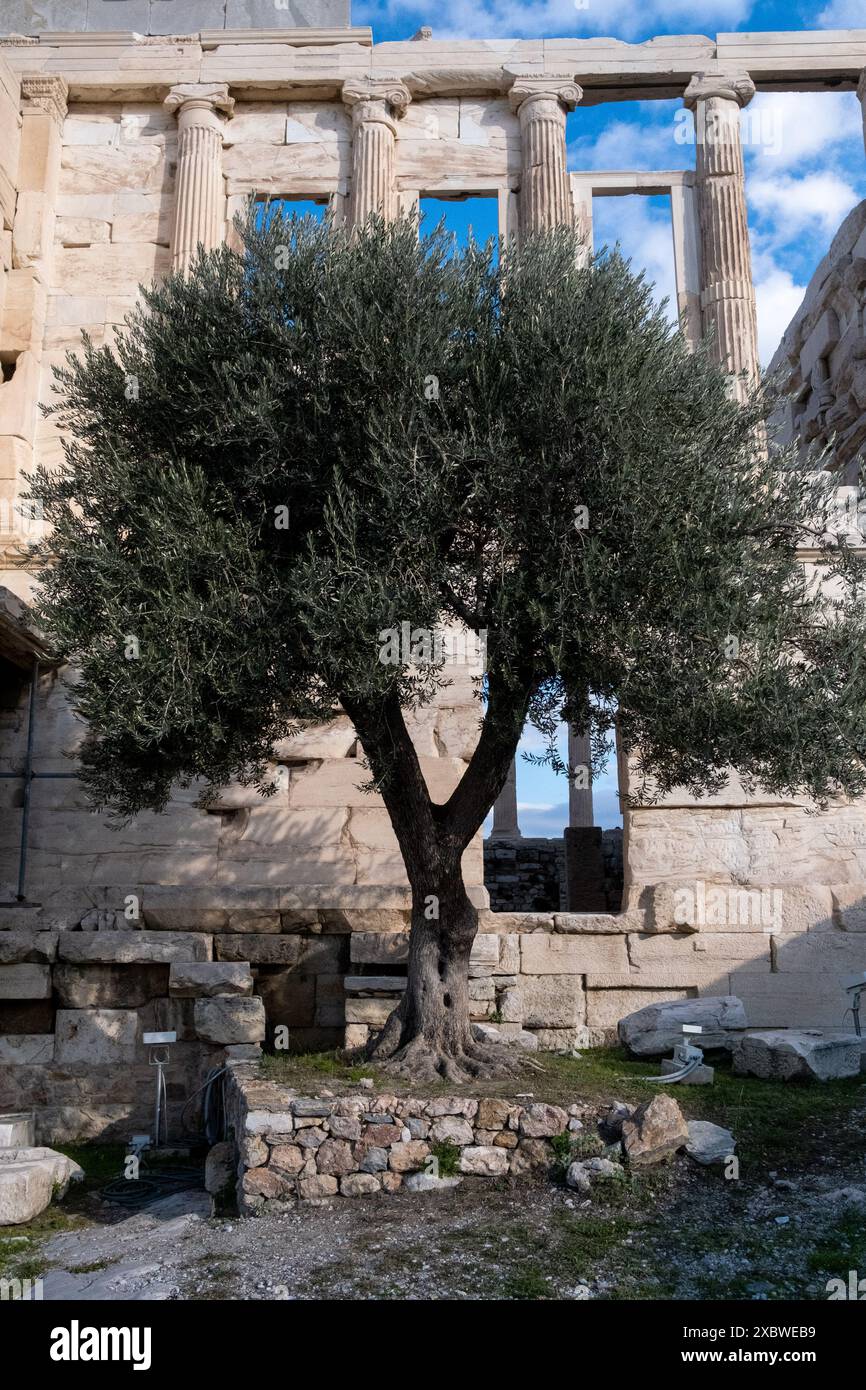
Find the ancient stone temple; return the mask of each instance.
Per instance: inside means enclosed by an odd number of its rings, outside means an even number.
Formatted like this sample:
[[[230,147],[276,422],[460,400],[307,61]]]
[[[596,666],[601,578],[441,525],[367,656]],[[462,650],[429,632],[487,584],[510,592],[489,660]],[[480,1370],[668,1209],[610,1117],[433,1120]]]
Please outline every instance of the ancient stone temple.
[[[681,328],[692,343],[712,329],[719,361],[731,372],[759,373],[739,116],[756,91],[857,90],[864,99],[866,32],[663,37],[636,46],[608,39],[440,43],[423,29],[412,40],[373,45],[370,30],[351,26],[348,2],[220,0],[39,3],[6,0],[0,40],[0,921],[0,1108],[38,1107],[43,1139],[129,1131],[151,1105],[145,1030],[177,1031],[168,1084],[171,1120],[208,1069],[287,1028],[294,1047],[359,1044],[390,1009],[405,972],[408,887],[384,806],[358,788],[365,779],[357,737],[345,716],[281,749],[281,791],[265,804],[250,790],[231,786],[211,811],[196,810],[194,789],[118,832],[88,808],[75,774],[82,729],[28,612],[33,585],[24,550],[41,521],[18,504],[32,462],[61,464],[62,441],[38,408],[50,395],[51,370],[87,331],[96,344],[111,344],[142,283],[187,265],[197,243],[218,244],[251,194],[325,202],[339,221],[412,209],[422,196],[495,199],[502,236],[575,221],[591,236],[593,197],[669,194]],[[841,1026],[846,1005],[840,974],[866,968],[866,810],[842,800],[817,815],[804,803],[744,795],[737,783],[698,805],[684,795],[625,814],[622,910],[490,912],[480,838],[465,856],[464,877],[482,913],[471,973],[476,1016],[505,1032],[533,1031],[542,1046],[568,1047],[605,1039],[623,1015],[655,1000],[737,993],[753,1026]],[[796,393],[791,430],[838,431],[845,484],[864,440],[866,233],[860,208],[845,224],[780,352]],[[684,172],[569,172],[566,162],[566,114],[624,98],[680,100],[695,122],[695,168]],[[445,799],[472,755],[479,717],[470,665],[411,725],[431,791]],[[571,803],[575,844],[593,839],[591,796]],[[497,837],[508,840],[510,809],[497,808]]]

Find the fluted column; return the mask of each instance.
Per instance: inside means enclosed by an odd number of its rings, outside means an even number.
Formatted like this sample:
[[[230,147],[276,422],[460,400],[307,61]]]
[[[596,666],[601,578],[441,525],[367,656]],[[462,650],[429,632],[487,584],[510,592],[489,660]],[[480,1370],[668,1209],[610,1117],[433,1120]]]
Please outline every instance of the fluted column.
[[[341,96],[352,112],[353,132],[352,181],[348,215],[350,224],[362,224],[373,214],[392,221],[397,215],[398,207],[396,180],[396,121],[403,116],[411,99],[408,89],[399,80],[382,78],[345,81]]]
[[[523,235],[574,223],[574,211],[567,169],[566,148],[566,115],[581,99],[582,91],[569,74],[563,73],[517,75],[509,92],[511,108],[518,113],[521,136],[520,224]]]
[[[230,115],[234,105],[226,84],[180,84],[171,89],[164,104],[176,112],[178,125],[178,153],[175,218],[172,242],[172,270],[187,271],[200,243],[207,251],[218,245],[223,238],[225,215],[225,197],[222,163],[223,128],[225,115]]]
[[[694,112],[696,131],[696,174],[701,240],[701,310],[704,334],[714,333],[714,355],[721,366],[733,376],[745,371],[750,383],[759,376],[756,311],[746,207],[744,170],[739,113],[756,92],[748,73],[694,75],[684,95],[685,105]],[[734,387],[739,396],[745,394],[742,381]]]

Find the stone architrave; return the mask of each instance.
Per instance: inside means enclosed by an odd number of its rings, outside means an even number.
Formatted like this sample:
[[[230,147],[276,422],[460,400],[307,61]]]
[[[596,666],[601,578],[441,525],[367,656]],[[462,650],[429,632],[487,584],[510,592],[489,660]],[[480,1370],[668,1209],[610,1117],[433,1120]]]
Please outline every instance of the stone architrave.
[[[575,212],[567,168],[566,147],[566,116],[582,99],[582,90],[567,72],[536,73],[516,72],[509,93],[510,106],[518,115],[521,137],[520,223],[523,234],[574,224]]]
[[[342,86],[342,100],[351,109],[353,130],[352,182],[349,206],[349,222],[354,225],[362,224],[375,214],[391,221],[398,215],[398,201],[396,185],[396,123],[404,114],[411,100],[408,88],[397,78],[379,77],[346,80]]]
[[[231,115],[234,103],[226,83],[190,83],[173,86],[165,100],[165,106],[176,112],[178,127],[178,157],[175,217],[172,241],[172,269],[183,271],[188,269],[200,245],[210,251],[223,240],[225,215],[225,193],[222,166],[223,129],[225,118]]]
[[[696,136],[696,174],[701,240],[701,309],[704,333],[713,336],[713,352],[718,363],[735,378],[746,372],[746,388],[759,377],[755,296],[752,275],[739,112],[754,96],[755,86],[747,73],[696,73],[685,90],[684,103],[694,113]],[[733,388],[738,397],[744,396],[744,381],[738,380]]]

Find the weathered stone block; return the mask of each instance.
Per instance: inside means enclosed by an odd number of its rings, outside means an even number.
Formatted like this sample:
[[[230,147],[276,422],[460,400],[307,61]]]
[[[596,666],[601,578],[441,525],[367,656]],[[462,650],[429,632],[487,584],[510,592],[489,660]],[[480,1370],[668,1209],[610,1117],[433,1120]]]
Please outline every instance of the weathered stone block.
[[[458,1166],[461,1173],[482,1176],[501,1176],[507,1173],[509,1168],[509,1159],[508,1150],[500,1146],[470,1145],[462,1149]]]
[[[53,972],[53,982],[60,1007],[73,1010],[100,1008],[139,1008],[152,999],[165,997],[168,990],[168,967],[164,965],[149,965],[129,966],[57,963]]]
[[[134,1061],[138,1034],[138,1015],[132,1010],[94,1009],[90,1010],[59,1010],[56,1015],[55,1058],[59,1064],[80,1063],[97,1066],[123,1065]]]
[[[48,998],[51,994],[51,971],[48,965],[22,963],[21,964],[0,965],[0,1000],[32,1000]]]
[[[521,937],[521,970],[526,975],[581,975],[607,972],[615,970],[627,973],[629,969],[629,960],[624,937],[611,935],[590,936],[531,933]]]
[[[250,995],[252,991],[252,976],[248,963],[212,962],[173,962],[170,968],[169,989],[171,994],[184,997],[209,997],[215,995]]]
[[[582,1024],[585,1019],[585,997],[580,976],[565,974],[560,976],[550,975],[533,976],[525,975],[522,980],[523,1004],[523,1025],[528,1028],[570,1028]]]
[[[763,1031],[749,1031],[739,1038],[733,1051],[733,1068],[736,1074],[749,1074],[769,1079],[788,1080],[795,1078],[815,1079],[822,1081],[860,1075],[861,1039],[854,1034],[827,1038],[819,1034],[793,1030]]]
[[[212,957],[210,937],[189,932],[98,931],[93,933],[63,932],[58,941],[58,958],[62,961],[73,963],[116,964],[137,964],[207,961]]]
[[[741,1000],[733,995],[654,1003],[624,1017],[617,1023],[620,1042],[636,1056],[659,1056],[671,1052],[675,1044],[683,1040],[683,1024],[701,1026],[702,1032],[695,1040],[699,1046],[706,1049],[730,1047],[733,1041],[732,1033],[747,1026],[746,1014]]]
[[[402,964],[408,960],[409,932],[388,932],[353,932],[350,941],[350,959],[353,964],[378,965],[387,965]]]
[[[198,1035],[203,1041],[224,1044],[260,1042],[265,1038],[265,1009],[261,999],[219,995],[211,998],[195,999],[195,1028]]]
[[[56,958],[58,933],[50,931],[0,931],[0,964],[36,963],[49,964]]]
[[[0,1065],[11,1066],[51,1063],[54,1059],[55,1038],[53,1034],[32,1035],[20,1034],[0,1035]]]

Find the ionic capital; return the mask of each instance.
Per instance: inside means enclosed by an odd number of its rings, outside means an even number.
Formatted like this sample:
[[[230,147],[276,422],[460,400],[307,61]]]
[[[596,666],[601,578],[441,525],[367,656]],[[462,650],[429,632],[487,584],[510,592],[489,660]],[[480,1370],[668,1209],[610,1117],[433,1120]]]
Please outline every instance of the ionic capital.
[[[694,110],[699,102],[712,98],[718,98],[736,102],[740,108],[745,107],[755,95],[756,88],[749,74],[745,70],[718,74],[704,72],[693,75],[684,94],[684,103],[687,108]]]
[[[394,130],[394,121],[403,117],[411,101],[411,94],[407,86],[398,78],[385,76],[345,80],[342,89],[342,100],[351,111],[354,125],[372,122],[384,123]]]
[[[172,87],[165,99],[164,104],[177,115],[189,116],[189,113],[201,112],[205,114],[205,120],[201,123],[207,123],[207,117],[231,116],[235,103],[229,92],[228,83],[186,83]]]
[[[513,112],[527,114],[537,102],[556,103],[563,112],[571,112],[582,99],[583,91],[574,81],[571,73],[563,71],[542,73],[515,73],[514,80],[509,90],[509,101]]]
[[[24,102],[24,109],[39,108],[48,113],[61,126],[67,114],[68,85],[65,79],[58,75],[39,75],[37,76],[23,76],[21,82],[21,91]]]

